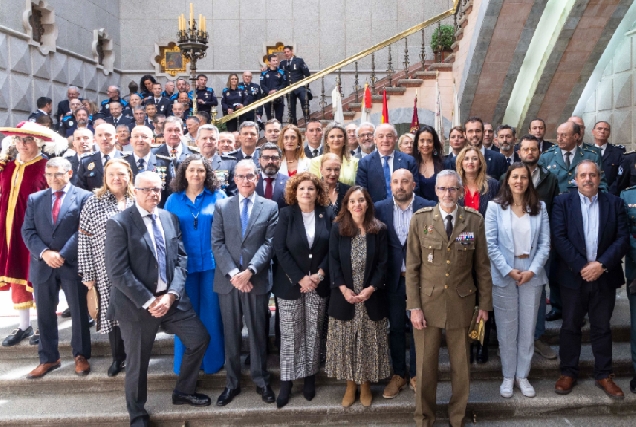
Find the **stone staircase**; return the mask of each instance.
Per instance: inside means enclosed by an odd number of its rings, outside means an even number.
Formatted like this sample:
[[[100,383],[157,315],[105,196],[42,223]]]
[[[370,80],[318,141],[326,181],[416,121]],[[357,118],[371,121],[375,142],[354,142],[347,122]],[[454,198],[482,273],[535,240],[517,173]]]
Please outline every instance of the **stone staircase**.
[[[558,361],[548,361],[537,355],[533,358],[530,380],[538,393],[534,399],[525,398],[517,391],[511,400],[499,397],[501,367],[496,348],[491,348],[490,361],[484,365],[472,364],[471,392],[467,414],[479,425],[513,426],[522,425],[635,425],[628,419],[636,414],[636,395],[629,392],[629,381],[632,376],[629,336],[629,306],[624,291],[619,294],[612,322],[615,379],[627,394],[624,401],[613,401],[595,386],[592,377],[593,359],[589,338],[589,324],[584,329],[581,362],[581,380],[569,396],[559,396],[554,393],[554,383],[559,374]],[[342,408],[340,404],[344,390],[343,382],[328,378],[322,373],[317,376],[317,397],[311,402],[304,401],[299,385],[295,385],[290,404],[281,410],[262,402],[249,378],[249,368],[244,368],[242,375],[242,392],[229,406],[198,408],[172,405],[170,400],[176,377],[172,372],[172,337],[160,332],[155,343],[149,371],[149,400],[147,404],[154,425],[170,427],[196,426],[331,425],[367,426],[411,425],[415,405],[413,392],[405,388],[396,399],[389,400],[381,398],[385,382],[373,386],[374,400],[371,407],[365,408],[358,403],[349,408]],[[105,374],[110,362],[107,336],[92,333],[93,342],[92,373],[85,377],[76,377],[70,347],[70,319],[59,319],[62,367],[39,380],[26,380],[25,375],[38,364],[37,349],[25,343],[12,348],[0,348],[0,426],[126,426],[128,421],[124,396],[124,373],[112,379]],[[438,392],[440,425],[445,425],[447,403],[450,396],[450,369],[447,350],[442,348],[440,358],[440,381]],[[214,375],[200,374],[199,389],[216,400],[226,383],[224,370]],[[280,373],[278,355],[270,355],[268,362],[273,379],[272,386],[278,392]],[[546,337],[552,345],[557,345],[560,322],[549,322]],[[13,326],[5,317],[0,333],[5,336]],[[244,349],[248,349],[248,341],[244,339]]]

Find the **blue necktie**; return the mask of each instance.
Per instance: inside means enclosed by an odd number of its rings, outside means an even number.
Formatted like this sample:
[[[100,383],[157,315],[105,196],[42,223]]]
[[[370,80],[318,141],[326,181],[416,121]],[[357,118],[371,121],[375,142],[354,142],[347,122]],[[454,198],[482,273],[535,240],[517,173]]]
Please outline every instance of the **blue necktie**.
[[[166,267],[166,252],[164,239],[157,223],[157,217],[155,213],[150,215],[152,221],[153,231],[156,249],[157,259],[159,266],[159,276],[161,280],[167,284]]]
[[[250,199],[245,198],[243,201],[243,208],[241,212],[241,219],[242,237],[244,237],[246,232],[249,219],[249,214],[248,210],[250,201]]]
[[[392,195],[390,184],[391,180],[391,177],[389,163],[390,156],[384,156],[384,162],[383,169],[386,186],[387,199],[388,197],[389,199]]]
[[[145,162],[144,158],[140,158],[138,161],[138,172],[140,173],[145,171]]]

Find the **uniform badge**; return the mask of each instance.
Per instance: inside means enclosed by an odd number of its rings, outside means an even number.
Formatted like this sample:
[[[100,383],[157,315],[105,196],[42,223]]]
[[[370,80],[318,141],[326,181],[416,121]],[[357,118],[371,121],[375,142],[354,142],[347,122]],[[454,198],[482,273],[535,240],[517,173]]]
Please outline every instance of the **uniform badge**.
[[[109,109],[109,105],[108,102],[105,106],[106,109]]]
[[[431,263],[433,262],[433,253],[429,253],[428,258],[428,262]]]
[[[428,235],[429,234],[433,233],[433,226],[428,226],[427,231]]]
[[[228,179],[229,175],[228,170],[216,170],[214,172],[217,178],[217,179],[221,184],[221,188],[226,188],[228,185]]]
[[[73,126],[73,121],[71,120],[68,121],[69,126]]]
[[[87,170],[92,171],[95,167],[95,163],[93,162],[92,162],[87,166]]]
[[[621,176],[623,175],[623,169],[621,165],[618,170],[618,175]]]

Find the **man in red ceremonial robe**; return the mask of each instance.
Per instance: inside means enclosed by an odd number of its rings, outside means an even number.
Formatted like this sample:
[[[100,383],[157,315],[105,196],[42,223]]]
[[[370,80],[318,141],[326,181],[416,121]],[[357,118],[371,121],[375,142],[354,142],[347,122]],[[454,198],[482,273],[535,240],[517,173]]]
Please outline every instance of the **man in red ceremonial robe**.
[[[55,133],[44,127],[30,122],[22,122],[15,128],[0,127],[0,132],[9,136],[3,140],[2,152],[0,152],[0,291],[10,291],[14,307],[20,314],[20,325],[3,341],[2,346],[11,346],[32,335],[33,331],[30,325],[30,308],[34,307],[32,284],[28,280],[28,275],[30,254],[23,241],[20,230],[24,219],[28,196],[48,187],[44,176],[47,159],[40,151],[45,144],[55,146],[46,151],[59,152],[67,144],[63,138],[57,138]]]

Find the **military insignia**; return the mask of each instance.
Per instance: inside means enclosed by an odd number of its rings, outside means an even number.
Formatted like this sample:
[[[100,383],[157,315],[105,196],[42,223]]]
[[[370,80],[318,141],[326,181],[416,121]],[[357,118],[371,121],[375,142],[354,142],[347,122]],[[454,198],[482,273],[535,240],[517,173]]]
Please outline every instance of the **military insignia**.
[[[109,105],[108,102],[105,106],[106,109],[109,109]]]
[[[228,170],[216,170],[214,172],[217,178],[217,179],[221,184],[222,188],[226,188],[228,186],[228,182],[229,174]]]
[[[156,167],[154,172],[155,172],[159,175],[162,181],[162,190],[165,186],[165,184],[167,173],[167,167],[163,166],[158,166]]]
[[[428,258],[429,259],[427,259],[429,263],[432,263],[433,261],[433,253],[429,253]]]
[[[95,163],[93,162],[92,162],[87,166],[87,170],[92,171],[95,167]]]
[[[427,234],[432,234],[433,232],[433,226],[431,225],[429,225],[427,229]]]
[[[628,204],[628,207],[631,208],[636,208],[636,204]]]

